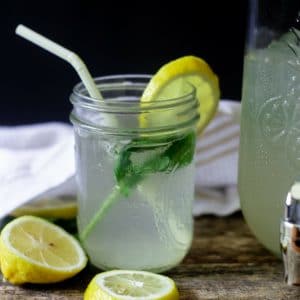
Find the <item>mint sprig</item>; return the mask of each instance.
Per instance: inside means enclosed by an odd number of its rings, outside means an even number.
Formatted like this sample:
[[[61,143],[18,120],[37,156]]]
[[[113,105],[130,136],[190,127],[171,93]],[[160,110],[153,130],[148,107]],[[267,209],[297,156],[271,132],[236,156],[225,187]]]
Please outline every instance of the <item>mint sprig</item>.
[[[112,191],[100,206],[99,209],[88,224],[80,234],[80,238],[83,242],[93,229],[96,224],[104,217],[108,209],[123,196],[128,197],[133,188],[148,175],[159,172],[172,172],[177,169],[187,165],[193,160],[196,137],[194,131],[170,141],[144,138],[133,140],[122,149],[118,156],[114,170],[115,177],[117,182]],[[143,153],[148,150],[149,151],[153,150],[155,154],[143,162],[135,161],[134,156]],[[164,150],[156,154],[155,150],[158,150],[162,149]]]

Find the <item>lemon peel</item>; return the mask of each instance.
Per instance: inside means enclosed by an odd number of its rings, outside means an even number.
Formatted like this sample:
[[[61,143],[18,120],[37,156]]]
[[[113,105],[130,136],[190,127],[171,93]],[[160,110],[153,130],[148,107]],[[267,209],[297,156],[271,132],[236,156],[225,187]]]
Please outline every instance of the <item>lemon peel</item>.
[[[75,197],[68,197],[64,196],[66,197],[46,198],[38,199],[25,204],[17,208],[9,214],[12,216],[17,217],[25,215],[31,215],[46,218],[74,219],[77,215],[77,203]]]

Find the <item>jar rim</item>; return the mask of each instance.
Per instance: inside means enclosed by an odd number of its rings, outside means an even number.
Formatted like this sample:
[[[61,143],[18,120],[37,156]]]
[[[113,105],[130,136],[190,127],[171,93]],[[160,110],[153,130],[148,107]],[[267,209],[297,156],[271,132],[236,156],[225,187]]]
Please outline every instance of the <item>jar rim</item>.
[[[126,87],[130,86],[130,80],[141,80],[141,84],[134,83],[134,87],[136,88],[139,86],[141,90],[145,90],[144,89],[151,78],[153,76],[149,74],[120,74],[116,75],[99,76],[94,78],[95,83],[97,87],[100,91],[118,86],[121,84],[120,80],[129,80],[123,82],[121,87]],[[98,109],[102,107],[106,106],[106,101],[101,99],[97,99],[92,97],[87,94],[87,90],[82,81],[74,86],[70,99],[73,104],[80,102],[86,107]],[[189,85],[190,89],[189,91],[179,96],[167,99],[160,99],[150,103],[144,103],[144,107],[148,109],[151,103],[151,109],[162,108],[172,106],[191,97],[194,97],[196,93],[196,90],[194,86],[188,82],[185,84]],[[140,109],[140,102],[128,101],[124,100],[120,101],[116,99],[109,99],[110,108],[115,106],[128,107]],[[109,82],[115,80],[115,83]]]
[[[82,82],[76,84],[70,97],[70,100],[73,105],[73,109],[70,116],[72,123],[80,124],[83,127],[103,130],[108,133],[126,134],[135,132],[139,133],[143,132],[148,134],[151,133],[155,134],[162,131],[169,132],[176,132],[193,127],[196,123],[199,117],[198,109],[199,103],[196,96],[196,89],[190,82],[184,82],[182,88],[180,96],[174,98],[141,102],[140,99],[152,75],[144,74],[122,74],[116,75],[103,76],[94,78],[96,86],[105,98],[100,100],[89,96],[87,90]],[[140,126],[144,119],[148,126]],[[118,121],[113,124],[115,117]],[[131,122],[135,120],[138,122]]]

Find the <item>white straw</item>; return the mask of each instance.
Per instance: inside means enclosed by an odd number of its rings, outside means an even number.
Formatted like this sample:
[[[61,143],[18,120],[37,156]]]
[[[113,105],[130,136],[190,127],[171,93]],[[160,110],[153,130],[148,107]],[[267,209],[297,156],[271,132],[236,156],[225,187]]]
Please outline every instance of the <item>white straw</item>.
[[[20,36],[30,41],[35,44],[65,60],[71,64],[75,69],[80,77],[88,92],[91,97],[98,99],[103,99],[100,93],[95,84],[93,79],[88,70],[86,66],[79,56],[75,53],[54,42],[23,25],[19,24],[17,27],[15,32]]]

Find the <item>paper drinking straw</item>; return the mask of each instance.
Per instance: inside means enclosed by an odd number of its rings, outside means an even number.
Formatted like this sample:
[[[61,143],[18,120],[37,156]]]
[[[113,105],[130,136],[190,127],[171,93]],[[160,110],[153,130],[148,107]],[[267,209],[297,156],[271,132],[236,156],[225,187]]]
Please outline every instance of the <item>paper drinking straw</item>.
[[[36,32],[25,26],[21,24],[16,27],[16,34],[28,40],[44,49],[57,56],[63,59],[71,64],[77,72],[91,97],[101,100],[104,100],[101,94],[97,88],[93,79],[85,64],[77,54],[56,43]]]

